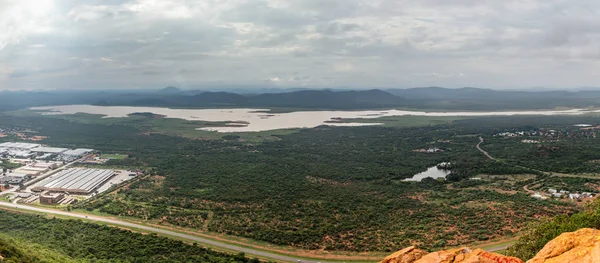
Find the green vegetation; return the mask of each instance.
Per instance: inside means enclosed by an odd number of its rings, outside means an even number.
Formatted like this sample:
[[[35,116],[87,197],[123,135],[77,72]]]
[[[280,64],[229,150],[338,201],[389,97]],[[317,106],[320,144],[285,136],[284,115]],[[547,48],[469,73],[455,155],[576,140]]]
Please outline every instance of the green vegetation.
[[[128,157],[127,155],[121,154],[102,154],[101,153],[100,158],[107,159],[109,159],[122,160]]]
[[[9,169],[10,170],[15,169],[22,166],[22,165],[18,163],[14,163],[7,160],[2,160],[0,163],[0,168],[1,170],[5,169]]]
[[[506,254],[512,256],[518,257],[525,260],[531,259],[537,252],[543,248],[545,244],[565,232],[572,232],[582,228],[593,228],[600,229],[600,201],[595,201],[585,211],[571,215],[561,215],[554,218],[548,218],[541,221],[532,223],[524,230],[522,235],[515,244],[507,249]]]
[[[6,234],[0,234],[0,256],[4,258],[4,261],[0,261],[4,263],[32,263],[36,262],[45,263],[66,263],[91,262],[88,260],[77,261],[59,252],[38,244],[23,241],[13,238]]]
[[[388,116],[372,119],[363,119],[359,118],[355,119],[342,119],[343,122],[370,123],[381,123],[387,127],[409,127],[426,126],[441,125],[450,124],[454,121],[468,119],[473,117],[446,116]]]
[[[276,140],[259,142],[240,139],[239,134],[221,135],[221,140],[197,140],[144,132],[139,126],[124,124],[85,123],[57,118],[30,116],[26,117],[0,116],[0,122],[37,131],[48,138],[43,142],[59,147],[83,147],[127,155],[126,159],[108,161],[107,166],[145,167],[149,175],[121,189],[78,204],[75,208],[137,218],[160,224],[228,234],[307,249],[362,251],[392,251],[413,244],[432,249],[512,236],[535,218],[574,213],[580,209],[575,203],[558,200],[535,201],[525,189],[562,185],[576,190],[581,178],[556,178],[530,168],[529,163],[510,156],[523,156],[524,147],[535,147],[517,140],[492,137],[495,133],[549,127],[565,129],[574,123],[598,123],[599,117],[515,117],[442,120],[436,125],[421,124],[411,127],[330,127],[324,126],[313,129],[301,129],[289,134],[275,136]],[[564,163],[567,170],[596,158],[595,147],[600,141],[594,137],[566,136],[560,140],[570,140],[580,147],[579,159]],[[402,180],[442,162],[452,162],[452,174],[444,181],[426,179],[421,182],[406,182]],[[482,146],[501,161],[489,160],[475,148],[481,135],[487,139]],[[581,190],[593,189],[595,178],[587,178]],[[553,166],[531,165],[536,169],[554,173]],[[414,151],[438,147],[444,152],[428,153]],[[537,162],[545,162],[552,155],[540,155]],[[476,176],[483,180],[468,180]]]
[[[4,262],[136,262],[258,262],[258,260],[250,260],[242,255],[233,255],[217,252],[195,245],[191,245],[175,240],[158,236],[154,234],[145,235],[117,228],[83,222],[78,220],[48,219],[40,216],[0,211],[0,255],[6,258]]]

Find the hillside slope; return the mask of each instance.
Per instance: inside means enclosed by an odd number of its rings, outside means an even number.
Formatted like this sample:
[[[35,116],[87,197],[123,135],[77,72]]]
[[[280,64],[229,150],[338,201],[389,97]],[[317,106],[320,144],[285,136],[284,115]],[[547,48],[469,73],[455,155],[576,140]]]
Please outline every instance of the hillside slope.
[[[515,244],[506,251],[507,256],[488,252],[478,249],[462,248],[446,250],[428,253],[413,246],[401,250],[385,258],[381,263],[467,263],[471,262],[494,263],[548,263],[562,263],[566,262],[581,263],[600,263],[600,214],[600,201],[596,200],[587,210],[570,216],[564,215],[531,224]]]
[[[191,245],[180,241],[158,236],[154,234],[145,235],[113,227],[88,223],[78,220],[49,219],[41,216],[9,212],[0,210],[0,255],[4,258],[4,262],[22,262],[69,263],[106,262],[116,263],[137,262],[216,262],[238,262],[243,263],[258,262],[258,260],[246,258],[243,254],[234,255],[215,251],[196,245]]]
[[[22,248],[17,247],[4,238],[0,238],[0,262],[34,262],[35,258],[25,253]]]

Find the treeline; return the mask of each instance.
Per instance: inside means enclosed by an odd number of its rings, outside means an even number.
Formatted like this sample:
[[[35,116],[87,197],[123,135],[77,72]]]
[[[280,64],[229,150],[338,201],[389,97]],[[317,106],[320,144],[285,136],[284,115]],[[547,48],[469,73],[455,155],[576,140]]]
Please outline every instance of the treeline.
[[[23,249],[3,243],[0,237],[0,253],[9,263],[12,258],[16,262],[62,262],[65,258],[73,262],[195,262],[259,262],[259,260],[246,258],[243,254],[233,255],[214,251],[195,244],[191,245],[177,240],[161,237],[154,234],[146,235],[103,225],[82,222],[81,220],[50,219],[40,216],[0,211],[0,233],[15,239],[20,243],[28,243],[21,246],[32,248],[38,246],[34,251],[42,252],[31,255]],[[49,255],[45,255],[43,251],[51,251]]]

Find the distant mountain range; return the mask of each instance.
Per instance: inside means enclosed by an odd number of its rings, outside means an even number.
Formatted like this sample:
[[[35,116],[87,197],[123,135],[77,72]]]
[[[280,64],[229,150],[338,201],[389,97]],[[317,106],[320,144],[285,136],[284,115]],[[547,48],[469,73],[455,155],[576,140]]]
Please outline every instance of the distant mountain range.
[[[476,88],[451,89],[438,87],[428,87],[404,89],[340,90],[316,90],[302,89],[290,91],[257,93],[210,92],[195,90],[183,90],[171,86],[159,90],[97,91],[0,92],[0,110],[9,110],[34,106],[40,106],[74,104],[89,104],[111,106],[147,106],[193,108],[214,108],[237,107],[274,108],[329,109],[338,109],[342,110],[359,109],[406,108],[429,110],[504,110],[527,109],[549,109],[559,107],[568,107],[581,108],[600,105],[600,90],[562,91],[506,91]]]

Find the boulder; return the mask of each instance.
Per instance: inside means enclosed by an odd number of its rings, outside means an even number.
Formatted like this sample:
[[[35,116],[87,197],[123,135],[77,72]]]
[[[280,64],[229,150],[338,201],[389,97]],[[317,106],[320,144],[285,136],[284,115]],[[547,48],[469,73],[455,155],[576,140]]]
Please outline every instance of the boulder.
[[[523,263],[523,261],[517,258],[504,256],[499,254],[487,252],[481,249],[472,250],[468,248],[463,248],[439,251],[427,254],[425,252],[414,247],[408,247],[393,254],[385,258],[381,263]]]
[[[600,230],[585,228],[574,232],[564,233],[546,244],[543,249],[539,251],[535,257],[526,263],[595,263],[600,262]]]
[[[415,246],[411,246],[398,251],[391,255],[385,258],[381,263],[412,263],[421,258],[425,255],[427,254],[427,252],[416,248]]]

